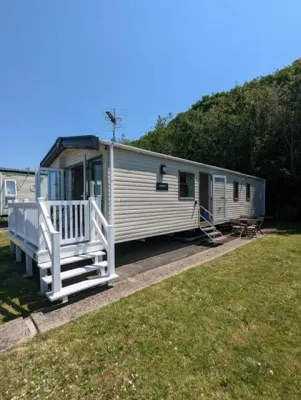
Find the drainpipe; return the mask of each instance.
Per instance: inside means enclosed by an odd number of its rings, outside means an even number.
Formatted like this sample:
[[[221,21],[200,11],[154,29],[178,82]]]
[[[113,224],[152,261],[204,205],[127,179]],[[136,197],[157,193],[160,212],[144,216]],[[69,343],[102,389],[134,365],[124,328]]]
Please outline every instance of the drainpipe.
[[[107,238],[108,242],[108,250],[107,254],[108,260],[108,274],[113,277],[115,274],[115,245],[114,222],[114,155],[113,150],[114,152],[113,146],[114,144],[113,141],[109,147],[110,171],[110,200],[109,204],[110,218],[107,234],[108,234]]]
[[[114,225],[114,148],[113,150],[114,143],[112,142],[109,148],[110,168],[110,222],[109,220],[110,225]]]

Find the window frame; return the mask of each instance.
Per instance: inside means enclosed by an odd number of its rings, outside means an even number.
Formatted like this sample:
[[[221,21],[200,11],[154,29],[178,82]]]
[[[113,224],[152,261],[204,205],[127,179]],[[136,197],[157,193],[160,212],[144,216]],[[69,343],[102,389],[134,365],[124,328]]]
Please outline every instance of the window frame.
[[[251,200],[251,184],[248,182],[246,182],[246,202],[250,202]]]
[[[17,181],[15,180],[9,179],[5,179],[4,182],[4,190],[5,198],[16,198],[17,196]],[[15,186],[15,194],[13,195],[8,194],[7,191],[7,182],[13,182]]]
[[[238,202],[239,200],[239,182],[238,180],[234,180],[233,183],[233,200],[234,202]],[[237,186],[237,196],[235,196],[236,194],[236,184]]]
[[[178,200],[183,201],[194,201],[195,199],[195,173],[189,171],[179,170],[178,171]],[[191,197],[182,197],[180,196],[181,192],[181,187],[180,176],[181,172],[183,174],[189,174],[193,176],[193,196]]]

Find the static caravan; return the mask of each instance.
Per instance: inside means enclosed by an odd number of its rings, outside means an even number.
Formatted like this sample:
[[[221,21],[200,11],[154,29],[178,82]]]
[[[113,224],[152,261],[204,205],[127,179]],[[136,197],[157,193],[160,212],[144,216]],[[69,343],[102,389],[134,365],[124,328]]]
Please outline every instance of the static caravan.
[[[21,204],[17,201],[9,203],[9,231],[12,247],[16,246],[16,255],[19,259],[21,249],[27,254],[28,274],[32,271],[32,259],[36,261],[40,270],[41,291],[46,293],[50,300],[67,299],[69,295],[92,286],[98,285],[116,278],[114,256],[115,243],[130,241],[165,234],[169,234],[187,230],[201,229],[214,243],[219,234],[218,226],[232,218],[242,215],[265,215],[265,180],[260,178],[221,168],[153,152],[125,145],[103,141],[94,136],[77,136],[58,139],[43,159],[36,174],[36,201]],[[86,274],[94,270],[98,275],[93,279],[88,279],[66,286],[61,283],[72,277]],[[75,262],[87,258],[87,266],[61,272],[61,265]]]
[[[23,169],[1,168],[0,166],[0,216],[4,216],[8,214],[8,202],[15,199],[22,200],[26,199],[31,200],[35,200],[35,172],[30,170]]]

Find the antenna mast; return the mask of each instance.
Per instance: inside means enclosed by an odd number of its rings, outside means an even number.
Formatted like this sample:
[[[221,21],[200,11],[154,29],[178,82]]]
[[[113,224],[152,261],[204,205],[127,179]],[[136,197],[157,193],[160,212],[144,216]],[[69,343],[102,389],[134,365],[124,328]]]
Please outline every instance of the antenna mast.
[[[108,118],[112,123],[112,135],[113,133],[112,141],[115,142],[116,140],[116,123],[117,125],[116,113],[115,108],[113,108],[113,112],[109,111],[104,112],[107,114]]]
[[[127,110],[123,109],[119,109],[113,108],[113,109],[105,111],[105,119],[106,121],[110,121],[112,124],[112,142],[116,142],[116,136],[117,130],[123,127],[123,123],[122,123],[124,118],[127,114]],[[108,126],[105,124],[106,125],[101,128],[104,130],[108,130]]]

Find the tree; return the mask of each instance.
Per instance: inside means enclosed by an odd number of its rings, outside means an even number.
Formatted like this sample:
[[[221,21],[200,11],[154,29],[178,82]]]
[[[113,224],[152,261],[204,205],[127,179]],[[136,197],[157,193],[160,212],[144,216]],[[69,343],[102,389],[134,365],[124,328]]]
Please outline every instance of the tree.
[[[175,118],[169,113],[165,118],[159,115],[154,128],[139,139],[131,143],[135,146],[192,160],[206,163],[264,177],[268,179],[273,189],[271,195],[273,210],[280,212],[284,203],[289,204],[292,209],[298,210],[301,216],[301,63],[298,59],[292,65],[267,76],[255,79],[241,86],[236,86],[232,90],[205,96],[187,111],[179,114]],[[281,196],[278,190],[281,186]]]

